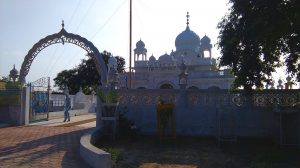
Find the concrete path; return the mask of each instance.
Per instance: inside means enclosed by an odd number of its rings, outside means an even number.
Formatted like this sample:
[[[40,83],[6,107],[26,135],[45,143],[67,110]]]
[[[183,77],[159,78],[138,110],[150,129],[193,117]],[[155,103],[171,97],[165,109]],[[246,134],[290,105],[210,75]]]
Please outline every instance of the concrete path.
[[[31,124],[28,126],[12,127],[0,128],[0,167],[3,168],[54,168],[90,168],[81,158],[79,152],[79,145],[80,137],[89,130],[95,127],[95,114],[89,114],[87,115],[71,117],[71,122],[64,123],[62,118],[38,123]]]
[[[33,126],[35,125],[44,126],[71,126],[75,125],[85,127],[91,128],[89,127],[95,127],[96,125],[96,114],[94,113],[89,113],[85,115],[82,115],[70,117],[70,122],[63,122],[64,118],[50,119],[52,120],[46,121],[33,123],[29,124]]]

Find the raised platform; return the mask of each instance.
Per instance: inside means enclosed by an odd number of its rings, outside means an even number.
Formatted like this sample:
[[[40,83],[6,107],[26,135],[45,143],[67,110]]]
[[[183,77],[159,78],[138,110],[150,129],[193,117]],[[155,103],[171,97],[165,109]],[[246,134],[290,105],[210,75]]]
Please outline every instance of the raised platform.
[[[97,136],[94,135],[97,134],[101,134],[97,131],[100,131],[95,129],[91,131],[82,136],[80,140],[80,154],[84,161],[94,168],[110,168],[112,167],[111,154],[100,149],[94,146],[93,143],[94,142],[97,140]]]

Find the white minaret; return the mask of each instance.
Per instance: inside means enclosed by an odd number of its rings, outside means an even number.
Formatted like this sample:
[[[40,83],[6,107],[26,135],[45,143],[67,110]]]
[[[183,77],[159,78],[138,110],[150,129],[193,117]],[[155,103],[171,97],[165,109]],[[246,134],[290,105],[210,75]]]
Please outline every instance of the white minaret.
[[[143,41],[139,40],[136,44],[136,48],[134,50],[134,61],[140,61],[139,58],[140,55],[142,55],[142,57],[141,61],[146,61],[147,59],[147,48],[146,50],[145,45]]]

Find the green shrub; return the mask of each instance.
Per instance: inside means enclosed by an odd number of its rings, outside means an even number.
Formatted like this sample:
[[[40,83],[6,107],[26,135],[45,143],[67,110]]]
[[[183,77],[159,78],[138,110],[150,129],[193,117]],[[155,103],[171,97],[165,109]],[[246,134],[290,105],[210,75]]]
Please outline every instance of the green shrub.
[[[111,154],[111,159],[115,165],[121,158],[121,153],[122,155],[121,150],[114,148],[110,148],[112,147],[108,148],[102,148],[103,150]]]
[[[19,95],[0,95],[0,106],[15,105],[20,105],[21,100],[21,96]]]
[[[0,106],[15,105],[20,105],[21,99],[21,83],[17,82],[13,83],[14,82],[0,82]]]
[[[117,92],[113,90],[107,91],[107,93],[104,92],[106,91],[98,90],[97,93],[96,93],[100,100],[105,103],[114,103],[118,102],[118,96]]]

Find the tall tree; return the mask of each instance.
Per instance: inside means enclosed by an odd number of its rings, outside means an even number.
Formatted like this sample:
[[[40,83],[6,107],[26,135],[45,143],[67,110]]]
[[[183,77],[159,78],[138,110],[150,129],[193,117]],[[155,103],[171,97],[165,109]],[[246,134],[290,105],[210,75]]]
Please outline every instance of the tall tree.
[[[69,89],[69,93],[72,94],[76,93],[76,92],[80,86],[79,83],[77,76],[77,71],[74,67],[74,69],[68,70],[63,70],[63,71],[58,73],[56,78],[54,78],[55,86],[59,88],[59,90],[63,91],[66,85]]]
[[[123,57],[117,56],[115,57],[117,61],[117,69],[118,73],[120,73],[124,72],[125,68],[125,59]]]
[[[62,72],[58,73],[56,78],[54,78],[55,84],[55,86],[59,88],[59,90],[63,90],[65,86],[68,86],[70,94],[74,94],[78,92],[80,87],[82,88],[84,93],[86,94],[90,94],[93,90],[93,89],[101,84],[100,81],[101,78],[96,68],[96,67],[95,63],[91,57],[87,58],[89,59],[83,59],[81,63],[79,65],[72,69],[68,70],[63,70]],[[117,61],[117,68],[118,72],[122,72],[124,69],[125,63],[125,59],[119,56],[116,57]],[[107,66],[108,60],[112,55],[112,54],[106,51],[102,51],[104,52],[100,53],[103,58]]]
[[[2,76],[0,80],[0,81],[5,82],[9,82],[10,81],[8,76]]]
[[[236,76],[236,80],[234,82],[234,88],[242,87],[247,91],[251,91],[255,85],[258,89],[263,86],[263,81],[270,84],[271,80],[269,77],[273,71],[274,73],[276,67],[286,66],[288,73],[299,81],[300,81],[300,67],[299,63],[300,49],[300,0],[229,0],[231,6],[228,15],[224,16],[220,23],[217,25],[220,30],[218,40],[218,44],[222,55],[220,61],[220,65],[232,68],[232,73]],[[281,62],[281,58],[283,58],[284,62]]]

